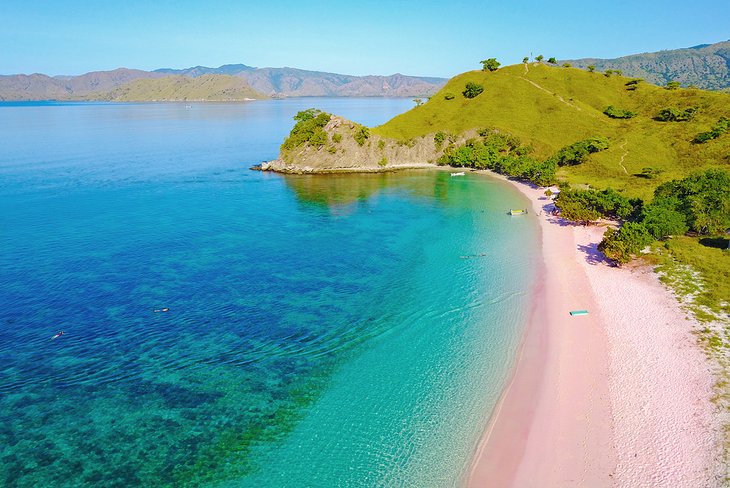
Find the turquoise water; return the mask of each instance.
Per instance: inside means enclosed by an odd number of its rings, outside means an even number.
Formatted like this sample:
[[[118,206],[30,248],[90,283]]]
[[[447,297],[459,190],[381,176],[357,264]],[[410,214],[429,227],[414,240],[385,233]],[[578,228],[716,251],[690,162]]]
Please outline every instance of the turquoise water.
[[[373,126],[412,106],[412,101],[399,99],[293,99],[238,104],[102,104],[0,104],[0,319],[4,339],[0,344],[0,484],[7,486],[406,486],[458,486],[510,368],[527,312],[535,263],[537,227],[533,219],[507,217],[507,208],[525,206],[521,196],[504,183],[476,175],[454,178],[440,171],[354,176],[285,176],[249,171],[248,166],[274,157],[296,111],[313,105]]]

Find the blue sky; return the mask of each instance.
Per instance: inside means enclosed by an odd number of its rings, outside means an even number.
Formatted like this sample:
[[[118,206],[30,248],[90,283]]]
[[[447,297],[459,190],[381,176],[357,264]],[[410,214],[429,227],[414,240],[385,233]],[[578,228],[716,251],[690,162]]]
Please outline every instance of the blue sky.
[[[287,66],[359,75],[400,73],[449,77],[478,66],[478,60],[495,56],[504,64],[513,64],[531,53],[561,58],[594,57],[615,57],[628,54],[678,48],[730,39],[730,0],[710,0],[705,2],[622,0],[592,2],[584,0],[524,1],[361,1],[193,1],[29,1],[3,0],[0,5],[0,74],[24,73],[75,74],[124,66],[145,69],[240,63],[256,66]]]

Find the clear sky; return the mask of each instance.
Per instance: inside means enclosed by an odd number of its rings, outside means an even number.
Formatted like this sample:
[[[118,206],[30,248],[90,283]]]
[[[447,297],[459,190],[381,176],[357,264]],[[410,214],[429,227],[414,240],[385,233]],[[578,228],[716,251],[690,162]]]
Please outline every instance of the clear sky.
[[[0,5],[0,74],[28,73],[73,74],[124,67],[146,69],[241,63],[258,67],[293,67],[358,75],[397,73],[448,77],[478,67],[478,60],[496,56],[504,65],[520,62],[523,56],[538,53],[559,58],[610,57],[730,40],[730,0],[687,1],[683,0],[643,0],[465,1],[461,0],[421,1],[256,1],[118,0],[114,2],[70,0],[1,0]]]

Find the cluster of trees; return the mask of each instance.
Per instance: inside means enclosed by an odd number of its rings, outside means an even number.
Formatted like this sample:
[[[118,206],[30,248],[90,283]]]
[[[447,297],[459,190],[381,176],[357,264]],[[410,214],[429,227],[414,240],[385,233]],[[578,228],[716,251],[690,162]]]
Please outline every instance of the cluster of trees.
[[[666,122],[679,122],[691,120],[698,112],[698,107],[690,107],[683,109],[672,107],[661,109],[655,120]]]
[[[638,113],[624,109],[621,109],[610,105],[602,112],[606,115],[611,118],[620,119],[627,119],[635,117]]]
[[[472,82],[468,82],[465,87],[465,90],[461,93],[465,98],[470,99],[474,98],[483,92],[484,88],[483,85],[476,83]]]
[[[704,143],[708,141],[719,137],[726,132],[730,131],[730,119],[725,117],[721,117],[718,121],[712,128],[710,131],[700,133],[694,138],[693,142],[698,143]]]
[[[442,157],[438,160],[439,164],[480,169],[488,169],[512,177],[531,181],[540,186],[548,186],[555,183],[556,179],[557,164],[552,160],[540,161],[530,156],[533,150],[531,146],[524,145],[517,137],[490,129],[479,130],[479,137],[466,141],[463,145],[457,146],[451,144],[446,148]],[[433,137],[438,148],[443,144],[447,137],[445,133],[438,133]]]
[[[603,137],[595,137],[583,140],[562,148],[551,158],[558,166],[575,165],[582,163],[590,154],[604,150],[609,147],[609,142],[607,138]]]
[[[670,81],[665,85],[665,89],[670,90],[675,90],[680,88],[681,87],[681,83],[677,81]]]
[[[289,135],[284,141],[281,147],[283,149],[293,149],[306,143],[316,146],[324,146],[328,141],[328,137],[323,128],[330,120],[331,114],[312,108],[297,113],[293,118],[296,122]]]
[[[674,235],[682,235],[689,231],[702,235],[715,235],[723,233],[730,225],[730,172],[720,169],[710,169],[681,180],[676,180],[662,184],[655,190],[652,202],[647,204],[638,199],[630,200],[611,189],[601,191],[565,189],[560,194],[556,202],[563,216],[571,220],[582,221],[592,221],[602,217],[624,220],[621,228],[608,230],[598,248],[607,256],[620,263],[626,262],[655,240]]]
[[[611,188],[602,191],[574,189],[567,188],[560,192],[556,202],[561,210],[561,215],[570,220],[582,222],[588,222],[597,220],[602,217],[626,220],[636,214],[642,205],[640,200],[630,200]]]
[[[609,69],[605,71],[604,72],[604,76],[609,77],[613,75],[622,76],[623,74],[622,70],[618,69]]]

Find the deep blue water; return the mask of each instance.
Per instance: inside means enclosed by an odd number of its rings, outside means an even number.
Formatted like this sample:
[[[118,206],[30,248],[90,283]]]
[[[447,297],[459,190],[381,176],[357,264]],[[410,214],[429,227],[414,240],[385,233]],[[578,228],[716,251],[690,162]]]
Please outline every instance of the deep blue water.
[[[441,171],[339,176],[283,176],[247,170],[252,165],[275,157],[297,111],[312,106],[373,126],[413,106],[409,99],[290,99],[237,104],[79,104],[37,103],[0,104],[0,309],[0,484],[7,486],[364,486],[452,486],[459,483],[509,370],[521,333],[532,283],[537,230],[534,220],[507,217],[506,208],[523,206],[522,197],[503,183],[475,175],[456,179]]]

